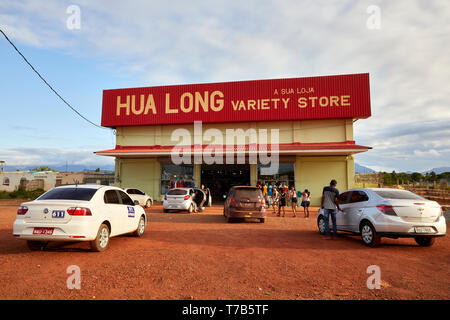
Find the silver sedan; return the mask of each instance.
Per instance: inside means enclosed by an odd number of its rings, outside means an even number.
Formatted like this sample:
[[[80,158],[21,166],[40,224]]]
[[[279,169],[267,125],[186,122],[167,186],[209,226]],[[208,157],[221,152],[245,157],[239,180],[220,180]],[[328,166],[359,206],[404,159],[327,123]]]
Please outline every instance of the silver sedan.
[[[364,244],[371,247],[375,247],[379,245],[382,237],[394,238],[411,237],[421,246],[431,246],[434,242],[436,237],[445,236],[446,232],[446,222],[442,208],[437,202],[428,200],[409,191],[397,189],[381,188],[362,188],[345,191],[339,195],[339,205],[341,209],[336,215],[337,230],[360,235]],[[320,209],[318,215],[318,229],[321,234],[325,234],[324,211]]]

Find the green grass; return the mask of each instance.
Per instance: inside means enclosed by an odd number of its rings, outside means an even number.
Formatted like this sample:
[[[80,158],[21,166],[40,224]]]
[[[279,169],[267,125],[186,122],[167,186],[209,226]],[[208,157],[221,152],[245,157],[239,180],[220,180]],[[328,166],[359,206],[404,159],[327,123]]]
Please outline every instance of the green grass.
[[[20,189],[13,192],[0,191],[0,199],[30,199],[34,200],[45,192],[43,189],[39,189],[31,191],[27,191],[23,189]]]

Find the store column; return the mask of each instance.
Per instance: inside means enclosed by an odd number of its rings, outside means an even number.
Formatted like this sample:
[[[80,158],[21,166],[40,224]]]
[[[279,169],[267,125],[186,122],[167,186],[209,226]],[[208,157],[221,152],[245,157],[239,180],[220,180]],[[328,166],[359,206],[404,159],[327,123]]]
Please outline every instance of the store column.
[[[257,184],[258,175],[258,171],[257,164],[250,164],[250,185],[252,186],[256,186]]]
[[[194,164],[194,173],[193,171],[194,178],[194,182],[196,187],[200,188],[201,186],[201,164]]]

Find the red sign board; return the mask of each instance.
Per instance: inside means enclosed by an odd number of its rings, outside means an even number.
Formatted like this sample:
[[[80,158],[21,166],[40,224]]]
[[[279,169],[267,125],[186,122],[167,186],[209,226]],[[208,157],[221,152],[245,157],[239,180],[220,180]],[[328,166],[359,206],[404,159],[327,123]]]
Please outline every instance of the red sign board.
[[[104,90],[103,95],[102,120],[102,126],[113,127],[124,126],[191,123],[195,121],[202,121],[206,123],[290,120],[323,119],[350,118],[368,118],[371,114],[370,103],[369,74],[359,74],[267,80],[244,81],[221,83],[197,84]]]

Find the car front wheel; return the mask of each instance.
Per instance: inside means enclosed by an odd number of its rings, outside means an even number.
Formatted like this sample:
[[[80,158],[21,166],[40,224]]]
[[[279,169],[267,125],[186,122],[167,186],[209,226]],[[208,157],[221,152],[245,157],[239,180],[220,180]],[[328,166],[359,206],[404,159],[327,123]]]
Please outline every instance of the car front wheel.
[[[434,237],[418,236],[413,238],[415,239],[415,240],[419,246],[428,247],[433,245],[435,241],[435,239]]]
[[[381,239],[380,237],[371,223],[367,221],[364,221],[361,226],[361,237],[363,242],[366,246],[373,247],[377,247],[380,243]]]
[[[107,225],[106,224],[102,224],[99,229],[96,239],[91,242],[91,247],[93,251],[101,252],[107,249],[109,243],[109,239],[110,231]]]

